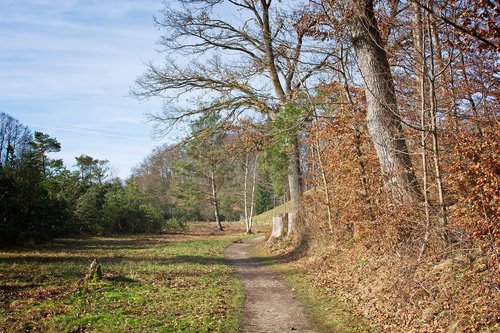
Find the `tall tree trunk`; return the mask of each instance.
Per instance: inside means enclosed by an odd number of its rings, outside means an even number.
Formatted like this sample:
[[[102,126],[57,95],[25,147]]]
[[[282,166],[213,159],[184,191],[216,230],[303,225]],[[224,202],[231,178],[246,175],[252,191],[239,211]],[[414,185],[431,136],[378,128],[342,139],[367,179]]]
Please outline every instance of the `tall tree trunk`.
[[[289,172],[288,179],[290,195],[291,207],[291,211],[289,215],[288,226],[288,235],[294,234],[296,227],[296,223],[299,217],[300,205],[300,199],[302,192],[303,187],[302,183],[299,152],[298,140],[296,136],[290,144],[289,159]]]
[[[319,135],[320,128],[319,125],[319,118],[315,108],[313,108],[315,118],[314,122],[315,126],[315,138],[313,150],[316,150],[317,156],[317,162],[321,176],[324,190],[325,194],[325,202],[327,210],[327,216],[328,220],[327,221],[329,229],[331,234],[334,232],[333,227],[333,216],[331,206],[330,190],[326,176],[321,149],[321,145]]]
[[[216,185],[214,173],[212,171],[210,179],[212,190],[212,201],[214,208],[214,213],[216,222],[219,230],[223,232],[223,228],[220,217],[219,205],[217,189],[217,185]]]
[[[263,0],[259,0],[262,7],[262,20],[261,27],[263,34],[263,39],[266,56],[266,64],[274,90],[280,102],[282,108],[289,102],[290,92],[285,92],[279,78],[278,71],[276,65],[273,41],[273,35],[271,28],[269,17],[269,8],[272,1]],[[300,208],[300,199],[303,189],[301,177],[301,172],[299,151],[298,138],[296,135],[290,144],[290,149],[288,153],[289,165],[288,164],[289,174],[288,179],[290,196],[292,211],[290,212],[292,221],[289,225],[289,234],[293,233]],[[277,114],[271,116],[277,118]]]
[[[244,200],[244,206],[245,222],[246,232],[249,233],[248,211],[248,197],[247,193],[248,189],[248,163],[249,159],[248,152],[245,157],[245,163],[244,182],[244,194],[243,192]]]
[[[367,207],[370,221],[375,221],[375,215],[373,211],[372,201],[369,195],[368,186],[368,180],[366,174],[366,169],[365,164],[363,161],[363,153],[361,145],[361,131],[356,118],[355,110],[356,106],[350,91],[348,78],[346,71],[346,65],[347,57],[344,61],[344,49],[342,44],[339,58],[341,62],[341,73],[343,80],[343,85],[344,91],[349,103],[351,115],[353,119],[352,123],[354,138],[355,150],[362,189],[362,196]],[[348,56],[346,52],[346,57]]]
[[[384,174],[386,188],[396,203],[412,203],[418,200],[420,192],[419,191],[402,127],[396,100],[394,85],[386,53],[382,46],[382,41],[374,14],[372,0],[349,0],[349,4],[353,14],[350,20],[352,42],[356,52],[358,65],[365,84],[367,104],[367,128],[375,147],[381,168]]]
[[[438,104],[436,88],[436,81],[438,77],[436,73],[434,59],[435,57],[434,46],[431,38],[430,40],[429,46],[430,52],[430,87],[429,91],[431,123],[432,145],[433,156],[438,197],[440,209],[440,218],[441,226],[445,229],[447,222],[447,212],[444,200],[444,187],[440,163],[440,159],[437,126],[437,118]],[[446,231],[444,229],[442,234],[445,241],[447,240]],[[429,24],[428,31],[429,35],[432,36],[432,28]]]
[[[256,188],[257,172],[257,163],[259,158],[259,154],[257,154],[255,158],[253,173],[252,181],[252,185],[250,203],[249,224],[249,233],[252,233],[253,222],[253,218],[255,203],[255,192]]]
[[[245,160],[244,184],[244,204],[245,224],[246,231],[248,234],[252,232],[251,231],[250,219],[248,205],[249,205],[248,198],[248,185],[249,165],[249,153],[246,153]]]
[[[429,134],[428,129],[428,122],[429,104],[427,98],[428,85],[426,81],[427,75],[427,66],[424,28],[423,19],[420,6],[416,3],[412,1],[413,17],[413,39],[415,58],[416,83],[420,96],[420,135],[422,172],[423,200],[425,219],[425,232],[423,241],[418,259],[419,262],[426,249],[430,233],[430,214],[429,191],[427,148],[427,138]]]

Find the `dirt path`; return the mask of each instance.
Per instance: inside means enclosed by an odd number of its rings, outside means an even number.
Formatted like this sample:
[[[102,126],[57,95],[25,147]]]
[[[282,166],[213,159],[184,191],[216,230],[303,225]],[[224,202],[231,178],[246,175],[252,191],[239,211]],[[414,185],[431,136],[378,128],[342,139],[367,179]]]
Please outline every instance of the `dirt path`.
[[[256,239],[246,240],[240,243],[235,243],[228,247],[225,253],[228,260],[235,266],[239,276],[244,286],[245,294],[245,302],[243,315],[242,332],[247,333],[261,333],[304,332],[313,333],[309,326],[302,307],[299,302],[295,299],[292,293],[279,277],[269,269],[252,259],[248,253],[248,249],[254,244],[263,240],[263,236]]]

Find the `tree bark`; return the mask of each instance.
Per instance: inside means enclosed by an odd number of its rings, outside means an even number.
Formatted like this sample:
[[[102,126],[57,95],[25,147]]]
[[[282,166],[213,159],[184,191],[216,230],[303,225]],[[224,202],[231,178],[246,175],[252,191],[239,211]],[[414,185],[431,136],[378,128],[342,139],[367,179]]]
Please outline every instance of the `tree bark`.
[[[420,96],[420,135],[422,172],[423,200],[425,219],[425,233],[418,259],[419,262],[427,247],[428,240],[430,235],[430,212],[428,170],[427,153],[428,121],[428,116],[429,108],[426,93],[428,86],[426,81],[427,73],[426,49],[424,41],[425,37],[423,26],[423,19],[420,6],[414,2],[412,3],[413,15],[413,39],[415,58],[416,83]]]
[[[220,231],[223,231],[223,227],[221,221],[220,216],[218,196],[216,183],[215,182],[215,178],[213,173],[212,171],[210,179],[212,190],[212,201],[214,208],[214,213],[217,226]]]
[[[373,209],[372,201],[369,194],[365,163],[363,161],[363,153],[361,145],[361,131],[356,118],[355,112],[356,106],[350,91],[349,85],[349,81],[346,72],[346,65],[347,57],[345,62],[344,60],[344,49],[342,45],[341,46],[340,54],[339,58],[341,62],[341,74],[343,79],[343,83],[344,91],[350,105],[349,109],[351,113],[353,119],[352,123],[354,138],[355,151],[360,177],[360,181],[362,188],[362,194],[364,201],[367,206],[369,215],[368,217],[370,221],[375,221],[375,216]]]
[[[261,0],[260,2],[262,7],[262,24],[261,28],[263,33],[263,38],[266,57],[266,63],[274,90],[280,102],[282,109],[289,101],[291,91],[285,91],[279,77],[276,65],[273,42],[273,35],[271,29],[269,18],[269,11],[270,1]],[[288,180],[292,210],[290,213],[295,217],[297,216],[300,209],[300,199],[303,189],[301,177],[301,172],[299,151],[298,138],[295,136],[289,146],[288,156],[289,162],[288,168],[289,172]],[[292,229],[287,232],[293,233],[296,225],[290,225]],[[277,114],[272,116],[277,116]]]
[[[250,153],[247,152],[245,159],[244,185],[244,207],[245,221],[246,233],[251,234],[252,230],[254,209],[254,202],[256,185],[257,171],[257,163],[259,156],[257,153],[255,157],[252,174],[252,184],[250,192],[250,199],[248,193],[249,184],[250,162]]]
[[[255,158],[254,165],[253,173],[253,177],[250,202],[249,225],[249,231],[246,232],[252,233],[253,222],[253,218],[255,203],[255,192],[256,188],[257,172],[257,164],[259,156],[259,154],[257,154]]]
[[[244,207],[245,221],[246,233],[251,233],[251,229],[249,221],[248,202],[248,183],[249,163],[249,154],[247,153],[245,157],[245,162],[244,183],[244,194],[243,192],[244,200]]]
[[[277,216],[273,216],[272,221],[272,232],[270,237],[267,241],[272,241],[276,239],[278,239],[285,235],[286,232],[285,227],[285,223],[287,223],[287,215],[289,218],[289,215],[285,214],[281,214]],[[289,229],[288,232],[290,232]]]
[[[292,235],[295,231],[295,227],[298,217],[300,209],[300,198],[302,194],[302,189],[303,189],[301,173],[298,141],[295,137],[293,141],[290,145],[289,160],[289,174],[288,179],[290,195],[291,205],[291,210],[289,220],[290,221],[288,228],[288,235]]]
[[[432,147],[434,164],[436,181],[440,211],[440,216],[441,226],[443,227],[443,231],[442,235],[444,240],[447,241],[446,229],[447,221],[447,212],[444,200],[444,187],[440,163],[440,159],[437,126],[437,118],[438,104],[436,88],[436,81],[438,77],[436,73],[434,60],[435,56],[434,47],[431,37],[430,40],[429,46],[430,52],[430,85],[429,89],[430,109],[431,122],[430,123],[432,138]],[[428,34],[432,37],[432,28],[429,24]]]
[[[367,104],[367,128],[375,147],[381,168],[384,174],[386,188],[396,203],[413,203],[418,200],[420,195],[401,123],[392,76],[386,53],[382,46],[382,41],[374,14],[372,0],[349,0],[348,3],[353,14],[350,20],[352,42],[356,52],[358,65],[365,84]]]

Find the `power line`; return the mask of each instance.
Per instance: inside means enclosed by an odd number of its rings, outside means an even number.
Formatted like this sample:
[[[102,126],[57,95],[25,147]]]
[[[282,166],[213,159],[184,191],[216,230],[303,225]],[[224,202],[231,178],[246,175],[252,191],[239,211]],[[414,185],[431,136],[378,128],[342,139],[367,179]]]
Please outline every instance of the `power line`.
[[[134,133],[130,133],[100,129],[87,127],[71,126],[63,124],[58,124],[41,122],[33,121],[23,121],[33,127],[37,127],[46,129],[51,130],[70,133],[81,134],[93,134],[109,136],[131,139],[148,140],[152,140],[151,138],[140,134]]]

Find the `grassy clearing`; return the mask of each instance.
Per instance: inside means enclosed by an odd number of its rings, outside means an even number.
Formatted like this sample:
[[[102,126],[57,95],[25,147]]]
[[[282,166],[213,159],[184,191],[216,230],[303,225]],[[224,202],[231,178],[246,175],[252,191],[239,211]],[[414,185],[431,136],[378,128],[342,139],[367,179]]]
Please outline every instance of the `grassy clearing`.
[[[257,225],[271,225],[272,223],[272,218],[274,215],[286,213],[290,211],[291,207],[291,202],[289,201],[283,204],[261,214],[254,217],[254,223]]]
[[[234,276],[233,269],[227,265],[223,257],[223,249],[241,236],[203,235],[150,236],[73,239],[62,239],[46,245],[0,250],[0,332],[226,332],[237,332],[243,297],[242,287]],[[100,259],[105,277],[100,282],[82,282],[85,269],[94,258]]]
[[[281,214],[287,213],[291,211],[291,201],[288,201],[272,209],[262,213],[254,217],[254,223],[257,225],[272,225],[272,217],[276,215]],[[314,188],[309,190],[303,193],[303,195],[307,196],[315,192]]]
[[[331,295],[326,293],[323,289],[314,286],[304,273],[295,265],[293,261],[289,262],[282,257],[271,255],[265,247],[257,247],[252,250],[252,256],[260,259],[262,263],[269,266],[270,268],[281,276],[292,290],[297,298],[303,305],[306,313],[312,325],[317,332],[323,332],[356,333],[360,332],[373,333],[377,332],[374,328],[370,327],[361,317],[355,314],[344,304],[340,302]]]

